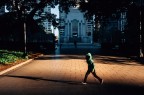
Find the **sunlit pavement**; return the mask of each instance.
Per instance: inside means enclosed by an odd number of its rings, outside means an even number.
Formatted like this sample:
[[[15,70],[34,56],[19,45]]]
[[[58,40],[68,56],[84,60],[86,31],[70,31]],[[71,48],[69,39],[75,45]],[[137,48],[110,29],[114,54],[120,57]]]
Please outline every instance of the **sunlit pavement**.
[[[0,77],[0,95],[143,95],[144,91],[144,65],[136,62],[135,61],[125,57],[112,56],[108,55],[103,55],[101,54],[99,49],[97,48],[62,48],[61,50],[57,49],[58,50],[54,53],[45,55],[41,57],[36,59],[28,64],[15,70],[8,73]],[[89,82],[85,85],[81,84],[87,69],[87,65],[85,61],[85,55],[88,51],[92,53],[94,58],[97,75],[104,79],[104,84],[100,85],[99,81],[94,79],[92,75],[89,76],[87,82]]]

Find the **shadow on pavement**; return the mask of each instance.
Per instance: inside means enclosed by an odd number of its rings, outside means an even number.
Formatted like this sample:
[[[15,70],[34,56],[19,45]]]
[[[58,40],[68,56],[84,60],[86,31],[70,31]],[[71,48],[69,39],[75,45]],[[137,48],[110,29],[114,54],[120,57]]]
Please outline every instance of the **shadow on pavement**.
[[[99,48],[75,48],[77,49],[73,48],[64,48],[66,49],[56,50],[60,52],[58,54],[59,55],[67,55],[65,56],[73,55],[77,55],[74,57],[78,56],[85,56],[85,53],[86,55],[89,51],[97,60],[97,56],[98,58],[102,56],[103,56],[103,59],[101,60],[108,62],[114,62],[120,64],[118,63],[126,64],[126,61],[127,62],[136,62],[140,64],[138,65],[144,65],[144,58],[141,59],[136,56],[128,54],[128,53],[123,51],[117,50],[107,50]],[[49,55],[57,55],[57,52],[55,50],[55,53]],[[134,65],[132,64],[128,64],[126,65]],[[115,57],[117,58],[112,58]],[[80,57],[76,57],[78,58]]]
[[[97,62],[99,62],[103,64],[111,64],[126,65],[141,66],[142,66],[144,65],[140,63],[135,60],[131,59],[132,58],[123,57],[111,56],[97,55],[93,55],[93,59],[95,60],[95,64]],[[78,59],[85,60],[85,55],[73,55],[75,54],[71,55],[72,54],[67,55],[63,55],[57,54],[59,55],[49,55],[51,56],[47,55],[40,57],[34,59],[37,60],[60,60],[65,59],[63,60]],[[140,64],[135,64],[138,63]]]
[[[143,91],[144,87],[136,86],[137,85],[126,84],[112,83],[106,83],[102,86],[101,90],[102,88],[102,90],[101,94],[104,95],[143,95]]]
[[[8,77],[19,78],[26,79],[39,81],[40,80],[52,82],[56,82],[68,84],[78,85],[82,85],[81,82],[70,81],[60,80],[47,79],[40,77],[36,77],[28,76],[24,76],[10,75],[1,75],[0,77]]]
[[[59,59],[57,60],[64,59],[68,59],[66,60],[71,59],[85,59],[85,57],[84,56],[74,55],[65,55],[61,56],[61,55],[47,56],[46,55],[41,57],[35,58],[35,60],[48,60]]]
[[[144,90],[143,92],[144,87],[142,86],[137,85],[127,84],[113,83],[115,82],[111,83],[110,82],[108,83],[103,82],[105,83],[101,85],[99,85],[95,83],[89,83],[85,85],[84,86],[81,82],[69,81],[61,80],[47,79],[40,77],[25,76],[9,75],[3,75],[1,76],[0,77],[7,77],[20,78],[32,80],[39,81],[39,80],[51,82],[55,82],[67,84],[71,84],[69,85],[65,85],[65,86],[72,87],[74,87],[70,85],[79,86],[77,85],[79,85],[81,89],[81,87],[86,87],[86,90],[91,91],[93,91],[89,93],[97,93],[99,95],[143,95]],[[63,86],[60,84],[59,84],[59,85]],[[69,95],[71,95],[70,93]],[[73,90],[74,92],[74,89]]]
[[[94,55],[94,59],[95,61],[99,61],[100,63],[107,64],[114,64],[123,65],[127,65],[140,66],[144,66],[144,64],[142,64],[135,60],[130,58],[124,57],[110,56],[104,56],[98,55]],[[140,64],[137,64],[138,63]]]

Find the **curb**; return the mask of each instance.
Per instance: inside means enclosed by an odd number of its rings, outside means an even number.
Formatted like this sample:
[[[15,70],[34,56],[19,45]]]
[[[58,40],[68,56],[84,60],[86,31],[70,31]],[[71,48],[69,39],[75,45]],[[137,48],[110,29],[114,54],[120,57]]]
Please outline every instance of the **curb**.
[[[34,59],[30,59],[24,62],[18,64],[7,69],[0,72],[0,75],[2,75],[17,68],[22,66],[30,62],[36,58],[40,57],[41,56],[43,56],[43,54],[39,55],[40,56],[33,58]]]

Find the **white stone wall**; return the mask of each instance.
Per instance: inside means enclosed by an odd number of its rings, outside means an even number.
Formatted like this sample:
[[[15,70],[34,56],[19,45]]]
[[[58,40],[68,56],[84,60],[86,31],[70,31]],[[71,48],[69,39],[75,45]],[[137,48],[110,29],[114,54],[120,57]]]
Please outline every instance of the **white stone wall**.
[[[83,13],[79,10],[75,8],[71,8],[69,13],[67,14],[66,14],[62,12],[60,12],[60,18],[65,20],[59,24],[62,26],[66,26],[65,27],[63,31],[63,33],[64,34],[60,35],[62,40],[63,40],[64,43],[69,43],[73,42],[73,33],[75,33],[75,31],[73,31],[73,26],[74,28],[73,23],[74,23],[73,21],[77,22],[76,25],[77,23],[76,27],[78,26],[78,28],[76,28],[77,32],[78,36],[77,34],[77,41],[80,43],[92,43],[93,25],[92,23],[88,22],[84,16],[84,13]],[[92,33],[90,34],[92,35],[88,36],[88,32]]]

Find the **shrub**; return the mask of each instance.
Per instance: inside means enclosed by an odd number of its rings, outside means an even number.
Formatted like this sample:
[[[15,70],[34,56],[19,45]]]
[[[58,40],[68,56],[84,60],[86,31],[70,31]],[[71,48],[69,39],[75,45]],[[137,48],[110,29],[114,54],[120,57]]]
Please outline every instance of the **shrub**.
[[[22,59],[23,52],[10,51],[4,50],[0,50],[0,63],[3,64],[11,64],[11,63],[16,61],[20,59]]]

